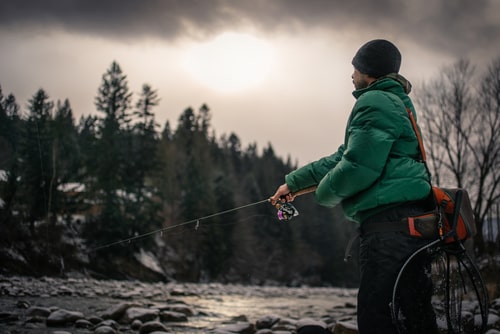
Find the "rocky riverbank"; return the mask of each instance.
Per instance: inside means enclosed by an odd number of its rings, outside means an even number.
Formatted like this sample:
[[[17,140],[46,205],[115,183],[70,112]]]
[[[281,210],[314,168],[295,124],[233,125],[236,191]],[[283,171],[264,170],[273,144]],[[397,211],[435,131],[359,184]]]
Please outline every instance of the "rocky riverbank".
[[[356,293],[355,289],[301,287],[297,288],[210,284],[145,283],[136,281],[104,281],[85,278],[70,278],[64,279],[44,277],[38,278],[0,276],[0,332],[8,334],[20,333],[35,334],[60,334],[77,333],[88,334],[207,333],[295,333],[300,325],[318,324],[332,329],[337,324],[341,323],[345,333],[355,333]]]
[[[356,315],[356,290],[339,288],[258,286],[211,284],[149,283],[134,281],[98,280],[83,277],[69,278],[6,276],[0,276],[0,334],[154,334],[177,333],[201,333],[224,334],[232,333],[253,334],[295,334],[301,326],[310,325],[320,326],[336,334],[357,334]],[[495,299],[490,304],[487,334],[500,334],[500,299]],[[463,317],[475,322],[479,318],[475,314],[476,305],[464,302]]]

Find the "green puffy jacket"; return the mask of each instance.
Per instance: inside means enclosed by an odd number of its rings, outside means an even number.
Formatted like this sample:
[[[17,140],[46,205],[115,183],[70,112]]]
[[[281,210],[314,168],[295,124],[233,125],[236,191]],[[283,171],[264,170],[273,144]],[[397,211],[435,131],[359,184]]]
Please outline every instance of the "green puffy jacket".
[[[425,167],[420,158],[418,142],[405,108],[410,108],[415,115],[414,107],[408,95],[411,85],[400,75],[391,74],[372,83],[369,87],[354,91],[353,94],[357,100],[350,115],[346,129],[344,142],[334,154],[308,164],[286,175],[285,180],[292,193],[318,184],[315,196],[319,204],[331,207],[341,204],[347,218],[359,223],[374,214],[399,203],[423,199],[430,193],[429,177]]]

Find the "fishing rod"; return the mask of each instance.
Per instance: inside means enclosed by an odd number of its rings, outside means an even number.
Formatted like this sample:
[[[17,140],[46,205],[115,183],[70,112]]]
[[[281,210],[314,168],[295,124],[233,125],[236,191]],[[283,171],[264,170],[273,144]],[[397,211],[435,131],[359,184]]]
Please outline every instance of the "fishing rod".
[[[174,229],[179,227],[196,223],[195,229],[199,229],[200,221],[219,216],[246,208],[251,207],[265,203],[270,203],[272,198],[266,198],[266,199],[219,212],[194,219],[174,225],[155,230],[124,239],[119,240],[93,248],[94,249],[89,250],[89,253],[102,249],[114,246],[123,243],[127,243],[159,233]],[[277,215],[279,220],[288,221],[299,214],[297,209],[289,202],[284,201],[284,197],[282,197],[282,201],[277,201],[274,205],[277,210]],[[312,192],[316,190],[317,186],[313,186],[288,194],[294,197]]]

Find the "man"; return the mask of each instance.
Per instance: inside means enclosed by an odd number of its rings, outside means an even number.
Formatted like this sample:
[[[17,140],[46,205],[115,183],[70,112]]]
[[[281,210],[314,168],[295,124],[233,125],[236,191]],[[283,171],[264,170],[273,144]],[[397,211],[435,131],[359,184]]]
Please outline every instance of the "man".
[[[394,283],[398,273],[407,258],[416,250],[423,246],[427,241],[410,237],[402,232],[378,231],[368,228],[386,222],[399,222],[402,218],[418,215],[427,211],[426,199],[430,192],[429,176],[420,156],[418,142],[407,113],[407,107],[415,114],[414,106],[408,95],[412,85],[399,74],[401,54],[394,44],[386,40],[377,39],[368,42],[359,49],[352,60],[354,71],[352,77],[355,90],[352,95],[357,99],[347,123],[343,144],[332,155],[322,158],[286,175],[285,181],[271,198],[273,205],[278,201],[292,201],[294,192],[317,185],[315,197],[319,204],[332,207],[340,203],[347,218],[359,223],[361,232],[360,251],[360,286],[358,296],[358,327],[361,334],[375,333],[386,334],[398,332],[391,318],[390,305]],[[418,291],[413,294],[408,292],[407,297],[421,299],[415,306],[408,305],[407,326],[414,333],[436,333],[435,323],[430,306],[430,293],[419,296]],[[425,272],[419,268],[415,282],[425,287]],[[424,305],[427,312],[424,317],[422,308],[415,314],[416,305]]]

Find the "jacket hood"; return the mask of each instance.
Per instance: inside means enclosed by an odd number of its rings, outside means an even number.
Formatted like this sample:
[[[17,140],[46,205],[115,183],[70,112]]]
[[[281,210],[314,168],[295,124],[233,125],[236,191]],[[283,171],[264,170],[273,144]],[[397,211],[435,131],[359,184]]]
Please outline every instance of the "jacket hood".
[[[397,73],[391,73],[379,78],[371,84],[368,87],[353,91],[353,96],[358,99],[363,93],[374,89],[389,88],[390,91],[390,87],[386,87],[389,82],[397,82],[403,89],[406,94],[410,94],[412,87],[411,82],[401,75]]]
[[[411,82],[401,75],[396,73],[392,73],[378,79],[379,80],[383,78],[390,78],[396,81],[402,85],[406,94],[408,94],[411,92],[412,88]]]

